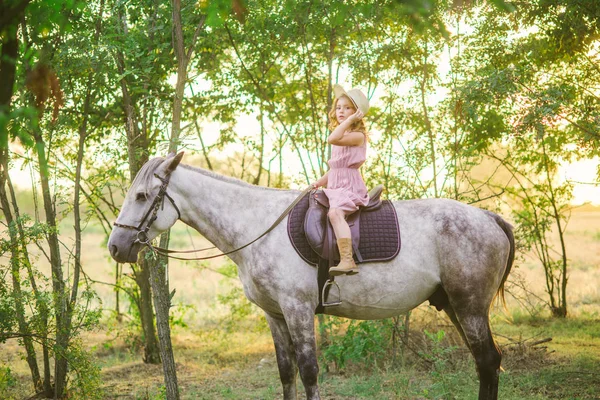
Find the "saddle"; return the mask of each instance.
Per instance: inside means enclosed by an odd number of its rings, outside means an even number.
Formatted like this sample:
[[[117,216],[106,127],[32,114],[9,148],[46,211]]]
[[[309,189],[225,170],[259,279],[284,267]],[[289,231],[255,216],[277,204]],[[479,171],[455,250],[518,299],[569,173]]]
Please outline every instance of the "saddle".
[[[288,221],[288,235],[294,248],[303,260],[312,265],[318,266],[319,304],[315,312],[322,313],[325,306],[336,305],[341,301],[330,303],[324,302],[330,288],[335,285],[334,278],[329,275],[329,268],[339,261],[339,253],[334,232],[327,216],[330,201],[322,190],[311,192],[300,201],[289,214]],[[360,264],[370,262],[392,260],[400,251],[400,235],[397,216],[395,209],[391,202],[380,198],[384,186],[380,185],[369,192],[370,202],[346,218],[351,231],[355,263]]]
[[[335,234],[328,224],[328,220],[329,200],[322,190],[318,190],[313,195],[309,197],[309,206],[305,216],[304,229],[306,238],[311,248],[322,258],[329,259],[331,255],[334,261],[339,261],[339,253],[337,246],[333,246],[334,250],[334,254],[329,254],[330,242],[336,243],[336,239]],[[359,249],[360,239],[360,217],[363,212],[370,212],[378,210],[383,205],[380,197],[383,189],[383,184],[373,188],[369,194],[369,203],[347,217],[347,222],[350,228],[354,253],[355,257],[355,261],[364,262]],[[330,233],[327,228],[331,229]]]

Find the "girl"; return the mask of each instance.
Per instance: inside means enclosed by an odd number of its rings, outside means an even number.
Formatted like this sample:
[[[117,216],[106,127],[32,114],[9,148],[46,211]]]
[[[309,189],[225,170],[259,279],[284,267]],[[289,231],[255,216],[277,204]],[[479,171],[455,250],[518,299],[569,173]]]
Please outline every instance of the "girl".
[[[331,134],[328,138],[328,143],[332,145],[331,158],[328,162],[330,170],[311,185],[315,188],[322,186],[326,187],[324,191],[329,200],[330,207],[328,216],[336,236],[341,260],[338,266],[330,268],[329,273],[334,276],[346,274],[351,275],[358,273],[358,267],[353,260],[351,233],[345,217],[357,211],[358,207],[367,205],[369,200],[368,192],[359,170],[366,158],[367,135],[363,117],[369,111],[369,103],[367,97],[358,89],[352,89],[347,92],[337,83],[333,88],[335,96],[335,100],[329,113]]]

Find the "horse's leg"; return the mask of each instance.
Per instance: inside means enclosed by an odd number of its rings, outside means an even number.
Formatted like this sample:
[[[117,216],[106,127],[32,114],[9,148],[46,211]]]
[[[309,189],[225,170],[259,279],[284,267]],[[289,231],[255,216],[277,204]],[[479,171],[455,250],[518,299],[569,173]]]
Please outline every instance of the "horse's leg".
[[[440,236],[436,240],[439,254],[444,254],[440,259],[440,272],[441,284],[447,295],[453,313],[448,313],[455,324],[460,325],[467,344],[475,360],[480,381],[479,400],[497,400],[501,358],[501,354],[493,339],[489,323],[489,313],[491,304],[500,287],[504,282],[512,264],[513,252],[513,244],[511,228],[499,217],[491,214],[479,214],[469,211],[455,209],[438,218]],[[495,221],[492,225],[490,217]]]
[[[480,313],[473,313],[468,310],[462,311],[458,309],[457,314],[458,320],[466,338],[467,343],[475,360],[480,381],[479,400],[497,400],[501,359],[501,353],[494,342],[489,324],[489,319],[488,312]]]
[[[317,361],[315,336],[314,327],[314,311],[308,305],[296,304],[284,313],[288,328],[295,348],[297,364],[306,393],[307,400],[320,400],[318,388],[318,373],[319,369]]]
[[[284,394],[284,400],[297,400],[296,378],[298,370],[296,363],[295,351],[287,324],[283,316],[277,316],[269,313],[265,313],[268,321],[274,342],[279,372]]]
[[[462,328],[462,327],[459,322],[455,312],[451,305],[447,304],[443,309],[444,311],[448,316],[453,324],[456,328],[463,340],[463,341],[469,349],[470,351],[470,346],[468,341]]]

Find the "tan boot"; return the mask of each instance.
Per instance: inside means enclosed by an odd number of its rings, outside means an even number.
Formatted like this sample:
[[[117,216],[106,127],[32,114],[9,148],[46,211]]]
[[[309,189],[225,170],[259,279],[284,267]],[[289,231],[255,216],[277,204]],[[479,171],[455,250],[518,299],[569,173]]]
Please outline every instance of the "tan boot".
[[[352,247],[352,238],[339,238],[337,242],[341,260],[339,265],[330,268],[329,271],[330,275],[336,276],[345,274],[350,275],[358,274],[358,267],[355,263],[353,258]]]

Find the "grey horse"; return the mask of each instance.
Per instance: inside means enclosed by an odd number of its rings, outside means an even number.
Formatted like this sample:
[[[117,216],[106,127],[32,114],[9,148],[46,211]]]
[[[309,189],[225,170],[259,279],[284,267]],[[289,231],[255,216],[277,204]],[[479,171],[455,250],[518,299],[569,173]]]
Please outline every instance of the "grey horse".
[[[495,297],[503,294],[503,287],[514,260],[514,239],[511,226],[496,214],[449,199],[426,199],[394,202],[402,232],[402,248],[398,256],[390,261],[363,265],[358,275],[337,277],[344,302],[338,307],[325,308],[327,314],[349,318],[369,320],[386,318],[405,313],[435,296],[438,307],[444,310],[458,330],[475,359],[480,381],[479,399],[497,400],[501,354],[492,337],[489,322],[489,309]],[[262,234],[301,192],[260,187],[202,169],[180,164],[183,153],[150,159],[140,170],[127,194],[108,243],[110,254],[117,262],[136,262],[144,241],[151,240],[175,224],[178,219],[195,229],[222,251],[237,249]],[[306,399],[320,399],[317,382],[318,368],[315,335],[315,309],[318,303],[317,270],[300,259],[288,238],[285,220],[270,233],[252,245],[231,254],[230,258],[236,263],[246,296],[264,311],[273,336],[279,372],[285,400],[297,399],[296,378],[299,371],[306,393]]]

